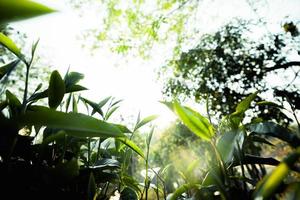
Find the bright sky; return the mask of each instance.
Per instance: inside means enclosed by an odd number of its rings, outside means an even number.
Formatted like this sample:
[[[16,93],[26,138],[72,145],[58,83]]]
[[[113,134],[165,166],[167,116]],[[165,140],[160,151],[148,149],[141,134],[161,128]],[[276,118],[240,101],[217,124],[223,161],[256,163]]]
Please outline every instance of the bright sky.
[[[161,87],[156,80],[156,75],[153,69],[163,65],[165,56],[173,49],[165,48],[157,52],[155,58],[146,61],[138,58],[133,58],[127,62],[104,48],[97,51],[92,55],[81,47],[81,41],[77,40],[78,36],[82,30],[88,27],[92,27],[97,24],[97,18],[91,14],[80,18],[63,0],[40,0],[38,1],[57,9],[61,12],[13,24],[16,29],[27,34],[30,43],[40,37],[40,42],[38,50],[40,55],[47,57],[49,64],[54,69],[58,69],[63,75],[69,66],[72,71],[77,71],[85,74],[85,79],[82,84],[90,89],[82,95],[97,102],[104,97],[111,96],[124,100],[121,106],[120,114],[126,112],[127,114],[136,116],[140,110],[143,117],[152,114],[160,114],[161,118],[158,121],[162,124],[173,118],[170,112],[162,105],[158,101],[162,99],[161,91]],[[232,0],[228,1],[220,0],[201,0],[201,12],[199,12],[199,26],[206,30],[213,29],[233,17],[239,16],[246,17],[257,17],[245,0]],[[299,19],[300,7],[299,0],[263,0],[258,3],[256,8],[260,17],[266,17],[268,21],[275,23],[283,20],[286,15],[290,15],[290,19]]]

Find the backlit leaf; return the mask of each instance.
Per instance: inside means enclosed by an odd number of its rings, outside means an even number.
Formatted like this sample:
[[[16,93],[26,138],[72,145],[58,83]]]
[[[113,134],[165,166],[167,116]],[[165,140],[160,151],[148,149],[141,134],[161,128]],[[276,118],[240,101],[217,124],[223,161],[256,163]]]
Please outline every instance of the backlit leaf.
[[[43,5],[32,1],[26,0],[1,0],[0,3],[0,24],[6,23],[14,21],[21,20],[41,15],[49,13],[56,11]]]
[[[182,107],[176,100],[173,104],[173,105],[175,112],[179,117],[184,124],[194,133],[201,138],[209,141],[214,134],[214,129],[207,119],[197,112],[187,107]]]
[[[68,135],[80,137],[122,137],[124,136],[120,130],[115,126],[106,122],[102,121],[86,115],[78,113],[66,113],[53,110],[45,107],[37,106],[32,106],[26,113],[18,118],[19,123],[26,125],[37,125],[46,126],[51,128],[55,128],[64,130]]]
[[[18,57],[18,58],[23,59],[23,57],[20,50],[14,42],[8,37],[2,33],[0,31],[0,44],[7,48],[10,51]],[[0,4],[1,5],[1,2]],[[1,9],[1,6],[0,7]],[[1,13],[0,15],[1,16]],[[1,17],[0,18],[1,20]]]
[[[142,157],[144,158],[144,154],[142,150],[132,141],[126,137],[117,137],[119,138],[115,138],[120,141],[129,147],[138,154]]]
[[[65,86],[64,82],[61,77],[58,71],[56,71],[56,70],[52,72],[50,79],[48,91],[48,103],[50,108],[54,108],[54,109],[58,106],[59,106],[64,96],[65,92]]]
[[[153,115],[149,116],[143,119],[143,120],[138,123],[134,129],[135,130],[136,130],[148,123],[154,120],[159,116],[157,115]]]

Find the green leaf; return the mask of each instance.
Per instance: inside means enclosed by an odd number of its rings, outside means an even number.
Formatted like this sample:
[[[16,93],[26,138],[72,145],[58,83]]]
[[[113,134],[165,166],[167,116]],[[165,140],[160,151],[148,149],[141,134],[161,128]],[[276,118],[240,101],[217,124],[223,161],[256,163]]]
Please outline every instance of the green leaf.
[[[39,38],[32,46],[31,54],[32,58],[34,57],[38,43],[39,43]]]
[[[258,104],[256,105],[263,106],[270,106],[282,109],[286,109],[284,107],[273,102],[267,101],[261,101],[256,103]]]
[[[144,154],[142,150],[132,141],[126,137],[117,137],[116,139],[120,141],[126,145],[138,154],[143,158],[144,158]]]
[[[232,126],[237,129],[243,119],[244,117],[245,112],[248,110],[251,104],[251,103],[256,97],[258,93],[259,92],[256,92],[252,94],[245,98],[237,105],[236,110],[236,111],[229,116],[230,122],[231,120]]]
[[[271,197],[271,196],[275,194],[276,190],[283,181],[287,176],[294,164],[299,159],[300,155],[300,147],[298,147],[294,152],[286,157],[270,174],[266,175],[263,179],[257,186],[253,194],[253,197],[259,199],[267,199]]]
[[[236,110],[233,114],[234,115],[240,114],[245,112],[245,111],[249,109],[251,103],[256,97],[258,93],[258,91],[250,95],[244,99],[237,105]]]
[[[89,100],[82,97],[80,97],[80,101],[81,100],[86,103],[93,108],[92,115],[96,112],[98,113],[102,116],[103,116],[103,112],[101,108],[98,104],[94,102]]]
[[[4,46],[5,47],[19,58],[22,60],[23,60],[23,55],[22,55],[20,50],[14,42],[8,37],[2,33],[0,31],[0,44]],[[0,4],[0,9],[1,7],[1,2]],[[0,15],[1,16],[1,13]],[[1,20],[1,17],[0,18]]]
[[[6,90],[6,97],[9,105],[16,106],[21,106],[21,102],[19,101],[17,97],[8,90]]]
[[[43,143],[41,144],[45,145],[55,141],[61,140],[65,138],[66,134],[66,132],[64,131],[58,131],[57,133],[49,135],[49,136],[43,139]]]
[[[257,123],[248,125],[247,127],[250,131],[255,133],[278,138],[288,143],[293,147],[297,147],[300,146],[300,139],[296,134],[281,126],[273,122],[263,122],[261,123]]]
[[[84,78],[84,75],[82,73],[74,72],[67,72],[64,78],[64,83],[65,81],[66,88],[68,88],[77,84],[78,82]]]
[[[53,110],[45,107],[37,106],[33,106],[29,108],[28,107],[28,111],[17,119],[20,124],[27,125],[35,125],[46,126],[51,128],[55,128],[64,130],[68,135],[79,137],[122,137],[124,136],[120,130],[115,126],[106,122],[102,121],[86,115],[78,113],[66,113]]]
[[[113,97],[106,97],[106,98],[99,102],[98,104],[101,108]]]
[[[48,103],[50,108],[57,108],[60,104],[64,96],[65,92],[65,86],[64,82],[61,77],[58,71],[56,71],[56,70],[52,72],[50,79],[48,90]]]
[[[214,129],[207,119],[197,112],[187,107],[182,107],[176,100],[173,104],[173,107],[176,113],[184,124],[194,133],[199,137],[202,139],[209,141],[214,134]]]
[[[181,198],[181,195],[191,189],[196,188],[194,187],[199,188],[199,185],[198,184],[194,184],[190,183],[188,184],[184,184],[175,190],[175,192],[171,195],[170,200],[177,200],[180,196]]]
[[[146,142],[148,148],[150,148],[150,145],[154,131],[154,127],[152,127],[150,131],[147,135]]]
[[[0,67],[0,81],[5,75],[9,76],[9,74],[13,71],[20,61],[21,60],[17,60],[13,61]]]
[[[237,153],[239,148],[238,148],[237,144],[241,148],[243,144],[244,140],[244,132],[240,130],[236,130],[234,131],[226,132],[223,134],[221,136],[218,140],[217,145],[218,152],[220,153],[222,160],[226,163],[228,163],[232,161],[233,159],[234,153]]]
[[[125,126],[124,125],[111,123],[112,124],[118,128],[122,133],[132,133],[132,131],[131,131]]]
[[[143,119],[142,121],[138,122],[134,129],[134,131],[138,129],[148,123],[154,120],[159,116],[157,115],[153,115],[149,116]]]
[[[41,15],[49,13],[56,11],[43,5],[32,1],[26,0],[1,0],[0,3],[0,24],[3,24],[14,21],[21,20]]]
[[[28,102],[34,101],[48,97],[48,89],[47,89],[42,92],[37,93],[32,95],[29,99],[28,101],[30,101]],[[84,87],[79,85],[75,85],[73,86],[72,86],[68,88],[67,87],[65,93],[69,93],[81,91],[86,90],[88,89]]]

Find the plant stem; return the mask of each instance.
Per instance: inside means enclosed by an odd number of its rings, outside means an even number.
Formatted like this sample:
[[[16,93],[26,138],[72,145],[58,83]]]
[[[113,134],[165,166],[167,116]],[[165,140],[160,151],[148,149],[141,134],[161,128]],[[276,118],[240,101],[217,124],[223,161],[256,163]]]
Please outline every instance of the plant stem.
[[[28,64],[26,64],[26,71],[25,86],[23,100],[22,107],[24,112],[25,110],[25,109],[27,98],[28,88],[29,72],[30,65]]]

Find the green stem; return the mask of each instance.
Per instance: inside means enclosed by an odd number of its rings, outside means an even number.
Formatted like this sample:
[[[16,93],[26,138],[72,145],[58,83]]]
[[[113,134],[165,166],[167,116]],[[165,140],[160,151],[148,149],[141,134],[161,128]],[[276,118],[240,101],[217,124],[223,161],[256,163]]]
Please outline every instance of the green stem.
[[[22,106],[22,110],[25,111],[25,108],[27,100],[28,87],[29,73],[29,68],[30,66],[26,64],[26,71],[25,86],[23,100]]]

